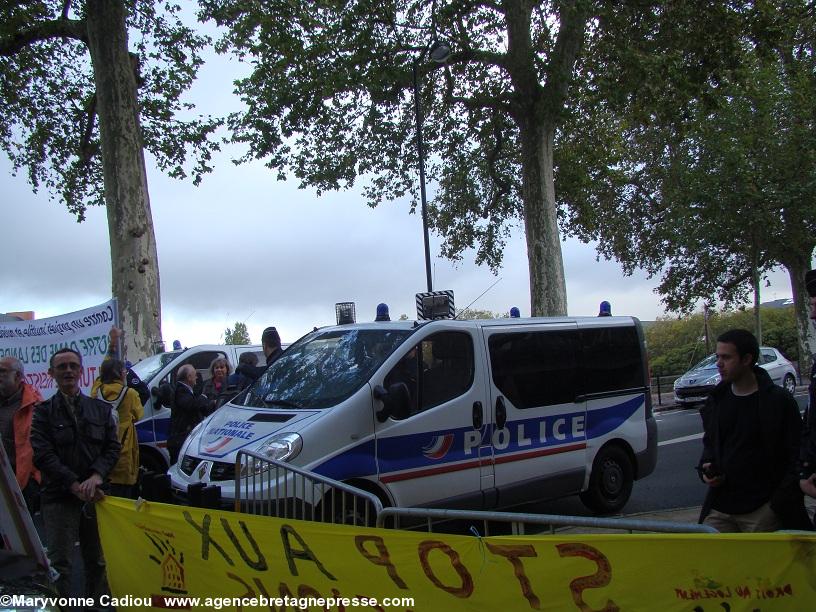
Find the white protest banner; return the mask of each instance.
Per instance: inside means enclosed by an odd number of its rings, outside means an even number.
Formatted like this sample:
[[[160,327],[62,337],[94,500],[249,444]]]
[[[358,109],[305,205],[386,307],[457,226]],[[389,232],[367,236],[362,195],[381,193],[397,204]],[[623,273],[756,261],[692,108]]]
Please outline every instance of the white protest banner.
[[[83,367],[80,387],[87,395],[98,373],[98,368],[104,359],[108,345],[108,334],[111,327],[118,324],[117,300],[113,299],[100,305],[78,311],[44,319],[0,323],[0,356],[15,356],[23,363],[26,381],[38,389],[46,400],[56,392],[55,382],[48,374],[49,358],[60,349],[66,347],[76,350],[82,357]]]

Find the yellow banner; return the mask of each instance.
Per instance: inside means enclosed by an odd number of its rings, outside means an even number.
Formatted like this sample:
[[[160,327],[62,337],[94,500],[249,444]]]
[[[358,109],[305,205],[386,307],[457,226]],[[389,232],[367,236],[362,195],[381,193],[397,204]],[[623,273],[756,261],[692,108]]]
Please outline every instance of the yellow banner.
[[[791,611],[816,610],[816,535],[764,534],[729,534],[567,535],[480,537],[341,526],[145,502],[138,510],[133,501],[109,497],[98,506],[98,519],[114,606],[188,609],[349,610],[364,606],[380,610],[574,610],[587,611],[647,610],[702,612],[710,611]]]

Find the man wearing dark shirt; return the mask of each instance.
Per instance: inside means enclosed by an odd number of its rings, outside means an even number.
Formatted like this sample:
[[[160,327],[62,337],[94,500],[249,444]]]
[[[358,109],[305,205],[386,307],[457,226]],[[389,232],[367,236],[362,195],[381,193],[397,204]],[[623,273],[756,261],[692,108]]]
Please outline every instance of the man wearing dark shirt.
[[[35,465],[42,473],[41,505],[49,555],[52,565],[60,574],[55,584],[61,597],[71,595],[74,545],[79,540],[83,563],[85,580],[84,597],[98,597],[107,591],[104,560],[98,535],[94,503],[104,497],[101,487],[119,458],[121,447],[110,405],[82,394],[80,388],[82,369],[82,356],[71,348],[57,350],[51,357],[48,373],[56,383],[58,390],[53,397],[35,407],[32,423],[31,438]]]
[[[816,356],[812,360],[811,375],[809,385],[809,405],[806,413],[801,452],[800,488],[808,496],[816,499]],[[809,301],[810,317],[816,327],[816,269],[807,272],[805,276],[805,283]],[[816,522],[816,515],[813,520]]]
[[[266,370],[271,364],[279,358],[283,351],[280,337],[278,332],[275,327],[268,327],[263,331],[261,340],[262,344],[262,349],[266,358],[265,366],[253,366],[246,364],[239,364],[235,372],[242,375],[253,381],[257,380]]]
[[[716,355],[721,381],[710,395],[701,411],[704,429],[703,450],[699,468],[703,482],[709,486],[701,517],[705,523],[723,532],[761,532],[807,528],[805,511],[798,485],[797,457],[802,424],[796,402],[788,392],[773,383],[766,371],[756,366],[759,347],[756,338],[747,330],[735,329],[722,334],[717,341]]]

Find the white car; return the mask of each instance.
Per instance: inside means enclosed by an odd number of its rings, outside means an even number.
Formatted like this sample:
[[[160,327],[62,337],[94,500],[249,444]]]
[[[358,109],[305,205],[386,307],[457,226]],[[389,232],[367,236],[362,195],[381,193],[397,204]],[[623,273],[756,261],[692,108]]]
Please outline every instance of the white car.
[[[697,364],[675,381],[674,386],[674,397],[677,404],[687,406],[705,401],[707,395],[720,381],[720,375],[716,366],[716,355],[712,354]],[[796,385],[796,372],[791,362],[784,357],[778,349],[770,347],[760,347],[760,356],[757,364],[768,372],[774,383],[783,387],[793,395]]]

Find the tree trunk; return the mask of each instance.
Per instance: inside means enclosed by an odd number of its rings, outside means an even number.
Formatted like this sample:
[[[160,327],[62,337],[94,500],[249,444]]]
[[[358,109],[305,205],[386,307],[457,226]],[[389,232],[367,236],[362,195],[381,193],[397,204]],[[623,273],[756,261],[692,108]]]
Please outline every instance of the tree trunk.
[[[523,175],[522,180],[522,191],[531,293],[531,312],[533,316],[558,316],[567,314],[566,289],[556,207],[553,174],[553,155],[555,127],[552,123],[531,121],[521,129]]]
[[[152,353],[153,343],[161,339],[161,316],[158,260],[149,198],[141,132],[139,124],[136,82],[133,65],[129,54],[125,22],[126,10],[123,0],[88,0],[86,4],[88,45],[94,71],[104,176],[104,189],[111,251],[112,293],[118,301],[120,321],[124,334],[123,356],[134,361]]]
[[[798,340],[800,377],[808,380],[813,356],[816,352],[816,334],[809,318],[809,297],[805,290],[805,274],[810,268],[810,256],[811,248],[806,257],[799,257],[783,263],[788,271],[791,284]]]

